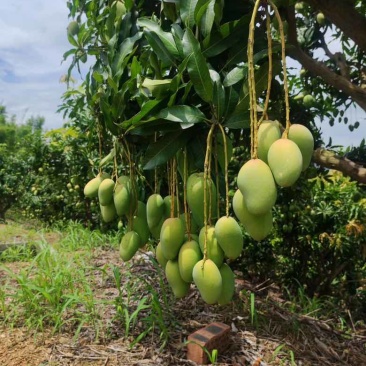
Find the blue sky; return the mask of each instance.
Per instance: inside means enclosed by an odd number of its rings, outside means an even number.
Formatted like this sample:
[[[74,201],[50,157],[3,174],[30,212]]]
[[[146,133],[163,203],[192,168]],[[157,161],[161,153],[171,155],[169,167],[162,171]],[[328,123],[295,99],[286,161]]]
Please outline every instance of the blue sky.
[[[64,52],[71,48],[67,40],[66,29],[69,21],[66,0],[0,0],[0,103],[6,106],[9,115],[15,115],[19,123],[25,122],[30,116],[40,115],[46,117],[45,128],[48,129],[61,127],[63,123],[62,115],[56,113],[62,95],[66,88],[65,84],[59,82],[60,78],[67,72],[69,62],[62,63],[62,56]],[[333,143],[345,145],[358,144],[366,134],[365,122],[366,114],[358,108],[347,113],[350,121],[359,120],[362,126],[351,134],[347,126],[336,124],[332,129],[327,122],[322,127],[326,143],[331,132],[333,136]],[[74,78],[80,81],[80,75],[74,74]]]

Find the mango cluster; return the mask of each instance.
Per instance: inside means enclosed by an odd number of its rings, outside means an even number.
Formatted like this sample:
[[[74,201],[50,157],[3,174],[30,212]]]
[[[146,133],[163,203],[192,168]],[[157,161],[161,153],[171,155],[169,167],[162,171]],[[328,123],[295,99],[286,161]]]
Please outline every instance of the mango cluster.
[[[296,182],[302,171],[306,170],[310,163],[314,147],[314,140],[312,134],[305,126],[298,124],[291,124],[287,137],[281,137],[280,124],[276,121],[263,121],[259,127],[258,134],[258,158],[252,159],[245,163],[241,168],[238,175],[238,189],[235,193],[233,199],[233,209],[237,217],[251,237],[258,241],[262,240],[272,231],[272,210],[277,198],[277,189],[276,184],[281,187],[290,187]]]
[[[204,301],[209,304],[226,304],[230,302],[234,293],[235,283],[234,273],[225,262],[225,258],[234,259],[239,257],[243,248],[243,238],[240,226],[234,218],[224,216],[217,220],[217,193],[215,183],[208,178],[205,185],[203,173],[193,173],[188,177],[186,196],[191,219],[189,224],[191,233],[187,234],[186,215],[182,214],[167,218],[162,223],[160,233],[160,240],[156,249],[156,256],[159,263],[164,269],[168,282],[177,298],[183,298],[188,292],[192,282],[196,285]],[[216,225],[205,225],[205,214],[207,219],[216,221]],[[155,222],[159,222],[157,213],[157,209],[153,214]],[[148,222],[153,220],[148,218]]]

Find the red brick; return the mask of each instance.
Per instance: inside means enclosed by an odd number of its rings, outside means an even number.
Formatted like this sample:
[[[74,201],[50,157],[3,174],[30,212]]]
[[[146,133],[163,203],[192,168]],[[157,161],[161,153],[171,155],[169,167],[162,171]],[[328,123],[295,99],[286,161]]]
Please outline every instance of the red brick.
[[[210,353],[215,349],[217,349],[219,355],[223,353],[229,345],[230,341],[230,333],[231,327],[223,323],[218,322],[214,322],[199,330],[193,333],[188,336],[187,353],[187,359],[195,362],[198,364],[207,364],[209,360],[206,351]]]

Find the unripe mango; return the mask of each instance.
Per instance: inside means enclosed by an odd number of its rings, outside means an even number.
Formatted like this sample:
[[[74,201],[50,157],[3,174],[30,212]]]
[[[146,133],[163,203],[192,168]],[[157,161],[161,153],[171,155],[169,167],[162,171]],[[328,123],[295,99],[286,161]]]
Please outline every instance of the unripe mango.
[[[172,197],[169,195],[165,197],[164,198],[164,202],[165,206],[164,211],[164,217],[166,218],[170,218],[171,216]],[[174,199],[174,208],[173,217],[177,217],[178,215],[178,206],[181,207],[177,198],[176,196]]]
[[[134,216],[132,226],[132,230],[138,233],[140,237],[141,242],[140,244],[142,248],[145,244],[146,244],[149,239],[150,233],[148,226],[147,221],[144,217]]]
[[[272,210],[270,209],[267,213],[260,215],[253,215],[247,210],[243,196],[239,190],[237,190],[233,198],[233,209],[236,216],[243,225],[245,229],[251,237],[255,240],[260,241],[269,235],[272,230],[273,226]]]
[[[169,218],[164,221],[161,229],[160,238],[160,243],[161,241],[163,255],[168,259],[175,259],[178,255],[180,248],[183,243],[184,239],[184,226],[180,218]]]
[[[130,181],[129,177],[125,176],[120,176],[117,180],[115,184],[113,195],[113,199],[116,209],[118,216],[122,216],[128,214],[130,210],[131,196],[130,185]]]
[[[259,159],[251,159],[243,165],[239,172],[237,182],[240,190],[245,200],[248,211],[256,215],[263,214],[269,211],[275,203],[277,196],[277,192],[275,182],[270,168],[266,163]]]
[[[193,217],[197,224],[201,227],[204,225],[204,186],[205,188],[204,179],[204,173],[194,173],[189,176],[187,182],[187,202],[191,210]],[[212,179],[208,178],[206,186],[207,190],[206,201],[206,206],[207,218],[216,218],[217,214],[217,196],[215,184],[213,183]],[[209,209],[211,207],[211,214],[210,216]]]
[[[205,262],[203,259],[196,263],[193,269],[193,280],[199,291],[204,301],[209,304],[213,304],[218,301],[222,291],[222,278],[219,270],[215,263],[212,260],[208,259]]]
[[[310,130],[306,127],[302,125],[298,124],[292,124],[289,129],[288,135],[288,139],[296,143],[300,150],[303,158],[302,171],[306,170],[310,164],[312,157],[314,149],[314,139]]]
[[[160,235],[162,226],[165,220],[165,217],[162,217],[160,221],[157,226],[151,227],[149,227],[150,232],[155,239],[158,240],[160,239]]]
[[[233,297],[235,290],[235,276],[233,272],[229,266],[225,263],[219,268],[222,279],[222,290],[218,300],[218,304],[223,305],[229,304],[231,301]]]
[[[161,245],[161,243],[159,242],[156,248],[156,258],[158,262],[164,270],[166,266],[166,264],[168,261],[169,260],[165,258],[162,252]]]
[[[197,233],[199,228],[197,224],[194,220],[191,214],[189,216],[190,222],[189,220],[190,226],[190,232],[193,233]],[[183,213],[179,216],[183,223],[186,231],[187,231],[186,219],[186,215]]]
[[[186,282],[190,283],[193,281],[192,272],[195,265],[203,257],[198,242],[192,240],[186,242],[181,246],[178,257],[178,261],[180,274],[182,279]]]
[[[113,193],[115,184],[113,180],[109,178],[105,178],[100,184],[98,190],[98,196],[100,205],[104,206],[108,205],[113,202]]]
[[[137,204],[137,208],[135,214],[135,216],[137,216],[141,218],[145,219],[146,223],[147,221],[146,204],[144,202],[140,201],[138,201]]]
[[[281,138],[281,133],[278,121],[264,120],[260,125],[258,131],[258,158],[268,164],[267,156],[270,146],[277,140]]]
[[[158,226],[160,222],[163,217],[165,208],[165,205],[163,197],[159,194],[151,194],[148,199],[146,206],[147,220],[149,228],[152,228]]]
[[[218,243],[217,238],[215,232],[215,228],[212,226],[208,226],[207,229],[207,235],[206,244],[207,254],[207,258],[212,260],[216,265],[217,267],[221,266],[224,260],[224,252]],[[204,253],[205,233],[205,227],[203,227],[200,231],[199,238],[199,242],[200,248],[202,253]]]
[[[101,173],[103,174],[99,174],[94,178],[92,179],[85,185],[84,190],[84,194],[85,196],[90,198],[94,198],[98,196],[98,192],[99,186],[102,181],[107,178],[109,178],[109,175],[106,173]]]
[[[140,246],[141,240],[138,234],[134,231],[128,231],[122,238],[120,244],[120,255],[123,261],[129,261],[135,254],[139,248]]]
[[[165,268],[165,272],[167,280],[172,289],[175,296],[175,297],[180,298],[184,297],[187,294],[190,287],[190,284],[184,281],[181,276],[180,274],[178,262],[177,260],[169,260],[166,265]]]
[[[299,148],[296,143],[290,140],[285,138],[281,138],[272,144],[268,152],[268,163],[277,184],[282,187],[288,187],[292,185],[296,182],[300,175],[302,170],[303,165],[303,161],[301,152]],[[245,195],[242,191],[244,198],[245,200]]]
[[[223,216],[216,222],[215,227],[215,231],[218,243],[223,250],[226,256],[230,259],[235,259],[239,257],[243,249],[243,237],[241,229],[237,221],[232,217]]]
[[[112,222],[116,215],[116,210],[113,202],[112,202],[108,205],[104,206],[100,205],[101,215],[103,221],[107,223]]]

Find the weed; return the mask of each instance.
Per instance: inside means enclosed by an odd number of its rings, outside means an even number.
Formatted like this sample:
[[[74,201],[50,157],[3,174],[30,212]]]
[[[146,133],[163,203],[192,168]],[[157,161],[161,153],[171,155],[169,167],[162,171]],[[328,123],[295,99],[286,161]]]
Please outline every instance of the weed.
[[[80,223],[71,221],[66,224],[68,225],[59,226],[57,230],[61,230],[63,237],[57,245],[64,250],[75,251],[81,249],[94,249],[92,248],[111,246],[111,244],[115,244],[115,235],[109,234],[110,235],[104,234],[97,230],[92,231],[85,227]]]
[[[51,325],[56,332],[64,326],[87,323],[96,324],[97,315],[96,306],[96,301],[86,278],[85,267],[82,263],[74,261],[73,258],[57,251],[51,247],[45,245],[33,260],[28,267],[16,272],[6,267],[2,268],[18,286],[5,285],[2,297],[9,297],[11,301],[7,304],[2,301],[2,310],[6,322],[24,322],[27,327],[43,330],[46,325]]]
[[[165,347],[170,337],[170,327],[174,322],[174,318],[171,311],[171,299],[168,295],[168,290],[163,278],[160,266],[153,260],[154,270],[158,277],[158,287],[156,278],[145,277],[130,273],[125,271],[124,276],[125,281],[122,284],[120,271],[118,267],[113,267],[112,270],[116,286],[119,292],[119,294],[115,301],[117,313],[117,318],[124,325],[125,337],[130,336],[138,321],[142,326],[142,330],[133,340],[130,345],[132,347],[148,335],[154,336],[157,331],[159,335],[160,350]]]

